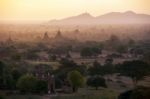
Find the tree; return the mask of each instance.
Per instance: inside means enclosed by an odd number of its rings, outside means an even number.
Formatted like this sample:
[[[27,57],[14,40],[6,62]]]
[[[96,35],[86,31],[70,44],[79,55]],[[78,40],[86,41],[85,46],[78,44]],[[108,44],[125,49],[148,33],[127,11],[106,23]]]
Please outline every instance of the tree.
[[[62,58],[60,61],[60,65],[61,64],[63,68],[66,67],[76,67],[78,65],[72,60],[70,60],[66,58]]]
[[[68,52],[65,57],[69,59],[70,57],[71,59],[71,56]]]
[[[117,35],[112,34],[109,39],[110,42],[114,43],[115,41],[115,43],[121,40],[119,38]]]
[[[0,62],[0,88],[3,87],[3,78],[4,68],[5,66],[3,62],[1,60]]]
[[[113,61],[113,59],[111,58],[107,58],[105,61],[105,65],[112,65]]]
[[[143,57],[142,60],[148,63],[149,64],[150,64],[150,60],[149,62],[150,58],[150,52],[146,52]]]
[[[122,45],[122,43],[118,36],[113,34],[109,36],[111,37],[106,41],[105,46],[107,49],[111,50],[115,50],[119,47],[118,46]]]
[[[31,60],[37,60],[39,56],[38,55],[36,50],[32,49],[33,50],[27,50],[27,52],[25,54],[25,58]]]
[[[23,74],[17,69],[13,69],[11,72],[11,74],[13,78],[13,79],[15,82],[16,84],[18,80],[21,76]]]
[[[128,48],[126,45],[122,44],[123,45],[119,45],[116,49],[116,51],[120,53],[121,54],[127,52],[127,48]]]
[[[37,80],[34,76],[27,74],[25,75],[24,75],[21,77],[19,79],[17,83],[17,86],[21,92],[27,92],[32,93],[30,92],[35,92],[37,84]]]
[[[3,74],[3,73],[5,65],[1,60],[0,62],[0,78]]]
[[[80,53],[81,56],[84,57],[91,57],[92,56],[92,52],[91,52],[90,48],[83,48]]]
[[[126,76],[131,77],[131,78],[133,81],[134,86],[136,87],[138,81],[142,79],[146,76],[150,75],[150,66],[146,63],[142,61],[138,60],[135,60],[131,61],[127,61],[125,62],[121,65],[119,67],[120,74]]]
[[[88,78],[87,83],[88,86],[95,87],[97,91],[98,87],[101,87],[99,86],[106,88],[107,86],[104,78],[96,76],[94,77],[92,77]]]
[[[135,45],[135,41],[133,39],[129,38],[128,41],[128,46],[131,47]]]
[[[49,57],[52,61],[56,61],[57,60],[57,56],[55,55],[50,55]]]
[[[88,71],[89,75],[94,76],[101,75],[102,76],[107,74],[111,74],[115,72],[115,66],[114,68],[113,64],[108,63],[103,65],[102,67],[101,64],[96,61],[92,64],[94,65],[88,69]]]
[[[93,63],[93,66],[96,67],[100,67],[101,65],[96,59]]]
[[[103,74],[112,74],[116,72],[116,68],[115,67],[112,63],[113,59],[108,59],[106,60],[107,62],[106,61],[103,67],[103,70],[101,70],[105,73]]]
[[[14,53],[11,57],[11,60],[16,61],[21,61],[22,56],[20,56],[22,55],[18,53]]]
[[[55,88],[58,89],[62,88],[64,82],[59,78],[57,77],[55,77]]]
[[[80,72],[74,70],[74,71],[69,72],[68,75],[68,79],[70,83],[72,86],[73,92],[76,92],[77,91],[79,87],[83,86],[85,84],[85,80],[83,76],[82,76]]]
[[[3,62],[1,60],[0,63],[0,89],[13,89],[15,86],[15,82],[11,74],[11,68]]]
[[[69,72],[73,70],[75,70],[79,71],[82,75],[86,75],[87,74],[86,71],[86,66],[82,64],[83,65],[79,65],[77,64],[72,60],[68,60],[70,59],[63,58],[60,62],[61,66],[56,70],[54,72],[57,77],[62,80],[62,81],[66,79]]]
[[[150,91],[150,88],[142,87],[141,86],[132,90],[127,91],[122,93],[118,96],[118,99],[150,99],[150,93],[149,95]]]
[[[60,61],[61,66],[56,70],[55,71],[55,75],[58,75],[56,76],[62,80],[66,79],[68,74],[68,72],[72,71],[73,69],[77,67],[77,65],[74,61],[70,60],[69,60],[66,58],[62,58]]]
[[[103,68],[99,62],[95,61],[93,62],[93,66],[88,69],[88,71],[89,75],[93,76],[100,75],[104,75]]]
[[[93,57],[91,56],[97,57],[100,53],[101,55],[101,49],[98,47],[86,47],[82,49],[80,53],[81,56],[84,57]]]
[[[47,81],[42,80],[38,80],[36,86],[36,92],[39,93],[44,93],[48,92],[48,85]]]

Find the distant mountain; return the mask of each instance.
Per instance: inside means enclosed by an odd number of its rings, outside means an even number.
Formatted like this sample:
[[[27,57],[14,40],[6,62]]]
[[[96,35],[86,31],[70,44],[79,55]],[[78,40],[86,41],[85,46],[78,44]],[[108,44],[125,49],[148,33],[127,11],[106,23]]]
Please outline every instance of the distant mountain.
[[[53,24],[60,25],[67,24],[88,24],[89,22],[93,22],[95,18],[96,17],[94,17],[88,13],[84,13],[76,16],[69,17],[61,20],[53,20],[48,23]]]
[[[150,15],[144,14],[138,14],[134,12],[130,11],[128,11],[123,13],[117,12],[113,12],[105,14],[100,16],[94,17],[88,13],[84,13],[76,16],[70,17],[60,20],[53,20],[49,21],[49,24],[56,25],[83,25],[88,24],[86,25],[90,24],[88,25],[93,24],[150,24]]]

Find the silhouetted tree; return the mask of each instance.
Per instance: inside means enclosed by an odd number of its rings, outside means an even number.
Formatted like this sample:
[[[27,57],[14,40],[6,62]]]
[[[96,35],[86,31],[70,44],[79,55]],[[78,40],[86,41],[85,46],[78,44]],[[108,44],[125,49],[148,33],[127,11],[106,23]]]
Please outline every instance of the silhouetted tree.
[[[146,76],[150,75],[150,66],[146,63],[142,61],[138,60],[135,60],[131,61],[127,61],[122,64],[119,69],[120,69],[120,74],[126,76],[130,77],[133,81],[134,85],[135,86],[136,86],[138,81],[142,79]]]
[[[43,94],[48,92],[48,85],[47,81],[41,80],[37,80],[36,89],[35,89],[37,93],[39,93]]]
[[[84,57],[97,57],[100,53],[101,55],[101,49],[97,47],[86,47],[82,49],[80,53],[81,56]]]
[[[95,77],[91,77],[87,79],[87,85],[90,86],[97,88],[96,89],[97,91],[98,87],[102,87],[106,88],[107,86],[104,78],[96,76]]]

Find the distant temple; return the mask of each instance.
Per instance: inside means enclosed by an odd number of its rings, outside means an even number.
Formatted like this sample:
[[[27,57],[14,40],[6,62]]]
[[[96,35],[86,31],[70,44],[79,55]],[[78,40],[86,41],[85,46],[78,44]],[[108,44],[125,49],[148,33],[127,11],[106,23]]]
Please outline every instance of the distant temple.
[[[80,31],[77,29],[73,31],[75,32],[73,33],[77,33],[77,35]]]
[[[74,39],[77,40],[78,40],[79,36],[78,38],[80,31],[77,29],[76,29],[73,31],[74,35]]]
[[[62,39],[63,37],[61,31],[59,30],[56,35],[55,38],[56,39]]]
[[[13,42],[12,38],[11,37],[9,33],[9,36],[7,40],[6,41],[7,44],[12,44]]]
[[[54,40],[62,40],[63,38],[61,31],[59,30],[56,35],[53,39]],[[43,39],[43,41],[50,41],[50,37],[49,37],[47,32],[45,32]],[[51,40],[52,40],[52,39],[51,38]]]
[[[45,32],[43,39],[45,41],[51,40],[50,39],[47,32]]]
[[[42,42],[50,44],[50,43],[52,44],[59,45],[66,44],[70,44],[75,41],[73,39],[69,39],[69,38],[63,36],[61,31],[59,30],[58,30],[55,36],[53,37],[55,38],[51,38],[49,37],[47,32],[46,31],[42,40]]]

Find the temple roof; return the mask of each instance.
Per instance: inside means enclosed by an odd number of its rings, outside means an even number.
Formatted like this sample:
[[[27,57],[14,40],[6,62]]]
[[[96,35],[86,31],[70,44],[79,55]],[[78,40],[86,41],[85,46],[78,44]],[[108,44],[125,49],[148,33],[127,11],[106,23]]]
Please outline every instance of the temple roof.
[[[56,39],[63,38],[62,34],[60,30],[59,29],[55,37]]]
[[[49,40],[49,37],[47,32],[45,32],[43,39],[44,40]]]

